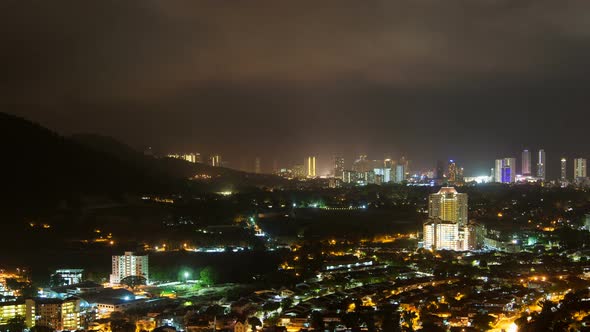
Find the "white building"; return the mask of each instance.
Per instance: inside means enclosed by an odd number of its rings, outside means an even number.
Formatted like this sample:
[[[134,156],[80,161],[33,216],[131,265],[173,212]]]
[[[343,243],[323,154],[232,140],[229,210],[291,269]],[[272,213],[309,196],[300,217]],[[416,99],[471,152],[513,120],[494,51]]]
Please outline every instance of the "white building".
[[[587,160],[583,158],[577,158],[575,159],[574,160],[574,179],[585,178],[587,177]]]
[[[459,235],[459,228],[457,222],[445,221],[438,219],[432,219],[424,224],[424,249],[441,250],[461,250],[461,247]]]
[[[469,250],[470,236],[468,225],[468,198],[467,194],[457,192],[455,188],[451,187],[442,187],[438,193],[429,195],[429,219],[424,225],[424,247],[428,249],[434,249],[438,250],[442,249],[451,250]]]
[[[544,181],[546,178],[546,154],[545,152],[542,148],[538,153],[537,173],[537,177],[541,178]]]
[[[516,180],[516,158],[504,158],[502,159],[497,159],[495,162],[494,174],[495,182],[502,183],[514,183]]]
[[[125,254],[121,256],[112,256],[112,273],[110,276],[110,283],[114,285],[120,284],[121,280],[127,277],[132,276],[138,276],[143,277],[148,281],[148,255],[141,256],[137,256],[132,252],[125,252]]]

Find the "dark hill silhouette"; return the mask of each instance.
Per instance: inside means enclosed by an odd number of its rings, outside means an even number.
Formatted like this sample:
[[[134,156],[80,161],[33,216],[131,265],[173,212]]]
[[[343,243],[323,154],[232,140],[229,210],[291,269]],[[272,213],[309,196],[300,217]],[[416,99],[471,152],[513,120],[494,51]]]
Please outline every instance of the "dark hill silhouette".
[[[209,165],[201,163],[192,163],[182,160],[170,158],[155,158],[144,154],[110,137],[92,134],[80,134],[72,136],[72,139],[79,143],[100,151],[108,153],[127,163],[143,169],[147,172],[159,176],[166,176],[176,178],[189,178],[199,174],[205,174],[212,177],[210,183],[213,185],[210,190],[221,190],[230,186],[235,189],[247,187],[269,187],[286,185],[287,181],[274,175],[264,174],[255,174],[244,172],[222,167],[213,167]]]
[[[168,158],[154,158],[143,154],[111,138],[97,135],[76,135],[69,138],[61,136],[31,121],[4,113],[0,113],[0,150],[3,156],[0,166],[2,177],[0,184],[0,206],[5,211],[18,211],[27,214],[54,208],[64,202],[78,202],[85,197],[99,197],[111,200],[120,200],[130,195],[137,195],[149,193],[175,193],[188,188],[204,191],[280,185],[285,181],[273,175],[255,175],[228,169],[199,164]],[[212,177],[211,182],[187,186],[185,179],[197,174],[206,174]]]
[[[113,197],[144,192],[168,190],[167,185],[171,179],[153,177],[144,170],[115,156],[89,147],[59,135],[39,125],[24,119],[0,112],[0,150],[3,156],[0,168],[3,178],[0,191],[3,205],[10,209],[21,209],[34,210],[54,206],[63,200],[84,196],[96,195]]]

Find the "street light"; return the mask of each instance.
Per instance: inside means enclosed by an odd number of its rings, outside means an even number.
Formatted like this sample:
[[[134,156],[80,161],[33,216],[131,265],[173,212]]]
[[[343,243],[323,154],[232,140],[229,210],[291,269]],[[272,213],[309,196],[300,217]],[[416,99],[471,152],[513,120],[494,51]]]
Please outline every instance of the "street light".
[[[187,282],[190,275],[191,274],[187,271],[185,271],[184,274],[185,282]]]

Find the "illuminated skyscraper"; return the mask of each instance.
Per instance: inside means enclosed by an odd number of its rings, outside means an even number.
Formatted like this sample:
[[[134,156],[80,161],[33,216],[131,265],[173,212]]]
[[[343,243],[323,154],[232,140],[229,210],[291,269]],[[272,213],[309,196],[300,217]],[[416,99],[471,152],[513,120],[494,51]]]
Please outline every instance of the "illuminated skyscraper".
[[[308,157],[306,162],[307,170],[307,176],[311,178],[315,178],[316,176],[316,158],[315,156],[312,156]]]
[[[461,228],[466,225],[468,221],[468,198],[467,194],[457,192],[455,188],[451,187],[442,187],[438,193],[429,195],[429,218],[438,218],[444,221],[450,221],[458,223]]]
[[[516,158],[504,158],[502,159],[498,159],[495,161],[494,176],[494,181],[500,183],[514,183],[516,180]]]
[[[209,161],[211,166],[217,167],[221,166],[221,159],[220,155],[212,155],[214,156],[210,156]]]
[[[256,157],[255,160],[255,168],[254,170],[256,174],[261,174],[261,161],[259,157]]]
[[[524,150],[522,153],[522,175],[526,176],[530,176],[532,174],[531,171],[531,152],[528,150]]]
[[[428,249],[465,250],[469,250],[469,230],[467,226],[468,220],[468,199],[467,194],[458,193],[454,187],[442,187],[438,193],[429,195],[429,220],[423,225],[424,237],[424,247]]]
[[[405,167],[403,164],[399,164],[396,166],[395,177],[395,182],[397,183],[401,183],[406,180],[406,175]]]
[[[560,165],[560,181],[563,183],[567,181],[567,162],[566,158],[561,158]]]
[[[579,179],[588,177],[587,176],[587,159],[581,158],[578,158],[574,159],[574,179]]]
[[[336,155],[334,158],[334,177],[342,179],[344,170],[344,159],[342,156]]]
[[[450,183],[454,183],[457,182],[458,171],[457,166],[454,160],[450,160],[448,165],[447,176],[448,180]]]
[[[543,180],[547,179],[546,178],[546,155],[544,150],[540,149],[538,153],[537,173],[537,177],[541,178]]]
[[[442,160],[438,160],[436,164],[436,172],[435,177],[438,179],[443,179],[445,176],[445,168],[446,170],[445,164]]]

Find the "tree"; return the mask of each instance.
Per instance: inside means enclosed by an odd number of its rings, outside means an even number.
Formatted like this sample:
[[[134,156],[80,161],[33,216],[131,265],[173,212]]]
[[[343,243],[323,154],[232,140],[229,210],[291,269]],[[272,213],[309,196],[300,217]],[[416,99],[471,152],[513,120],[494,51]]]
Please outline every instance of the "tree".
[[[33,327],[29,330],[32,332],[54,332],[54,330],[52,328],[44,326],[42,326],[38,325]]]
[[[288,297],[287,297],[281,301],[281,307],[283,311],[290,308],[293,304],[293,299]]]
[[[142,285],[146,285],[147,281],[145,277],[141,276],[129,276],[124,278],[119,282],[123,285],[125,285],[128,287],[134,289],[138,286]]]
[[[0,326],[0,331],[21,332],[22,332],[26,329],[25,318],[21,316],[16,316],[16,317],[9,319],[5,325],[4,326]]]
[[[415,312],[407,310],[408,311],[404,311],[402,316],[405,324],[408,328],[409,331],[414,331],[414,319],[417,318],[417,314]]]
[[[52,274],[50,278],[50,285],[53,289],[53,287],[58,287],[62,286],[67,285],[67,281],[59,274]]]
[[[312,312],[310,318],[310,322],[311,326],[314,330],[323,331],[324,327],[323,314],[322,316],[321,312],[316,310]]]
[[[485,314],[478,314],[473,317],[472,325],[476,328],[482,331],[486,331],[490,329],[495,319],[493,316]]]
[[[249,318],[248,319],[248,323],[251,327],[252,331],[256,331],[256,330],[258,326],[262,326],[262,323],[258,317],[253,316]]]
[[[212,267],[208,266],[201,270],[199,275],[200,275],[200,282],[208,286],[212,285],[216,283],[218,279],[218,275],[216,269],[215,271]]]

